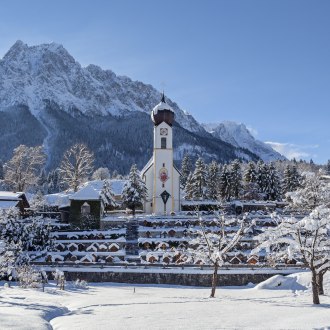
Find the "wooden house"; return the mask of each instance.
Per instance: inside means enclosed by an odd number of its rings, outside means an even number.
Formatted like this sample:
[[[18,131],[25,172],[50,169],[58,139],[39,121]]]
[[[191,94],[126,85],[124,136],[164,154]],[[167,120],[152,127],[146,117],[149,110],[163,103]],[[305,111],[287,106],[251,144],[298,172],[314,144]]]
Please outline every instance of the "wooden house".
[[[0,191],[0,209],[8,209],[14,207],[18,208],[21,214],[24,214],[25,212],[30,206],[25,195],[25,193],[21,192]]]

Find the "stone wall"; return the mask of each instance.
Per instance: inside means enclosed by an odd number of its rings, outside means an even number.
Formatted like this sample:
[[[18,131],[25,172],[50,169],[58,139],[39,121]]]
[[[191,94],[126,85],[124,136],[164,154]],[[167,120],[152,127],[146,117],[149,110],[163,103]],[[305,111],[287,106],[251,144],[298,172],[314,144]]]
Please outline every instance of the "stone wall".
[[[70,281],[74,281],[77,279],[85,280],[89,282],[106,282],[144,284],[165,284],[189,286],[202,286],[207,287],[211,285],[212,274],[202,274],[198,273],[194,274],[180,273],[157,273],[149,272],[151,273],[123,272],[81,272],[77,271],[73,272],[66,272],[66,279]],[[257,284],[275,275],[274,273],[260,273],[256,274],[251,273],[247,274],[218,274],[218,286],[239,286],[246,285],[251,282]]]

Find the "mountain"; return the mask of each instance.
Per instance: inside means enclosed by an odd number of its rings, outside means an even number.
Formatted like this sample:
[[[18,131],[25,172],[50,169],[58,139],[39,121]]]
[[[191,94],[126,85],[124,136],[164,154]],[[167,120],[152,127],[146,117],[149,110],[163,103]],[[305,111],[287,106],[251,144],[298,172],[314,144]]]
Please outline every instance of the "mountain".
[[[285,160],[286,158],[282,155],[277,152],[268,145],[262,141],[256,140],[244,124],[230,121],[225,121],[218,124],[203,124],[204,129],[215,137],[220,139],[238,148],[243,148],[249,150],[256,155],[266,162],[274,160]]]
[[[142,168],[152,154],[152,123],[150,119],[150,112],[160,99],[160,93],[153,86],[137,81],[133,81],[125,76],[119,76],[109,70],[103,70],[94,64],[84,68],[70,55],[64,47],[55,43],[29,46],[18,40],[0,61],[0,158],[5,161],[11,157],[13,148],[23,143],[30,146],[43,144],[48,155],[48,169],[58,166],[64,151],[74,143],[85,142],[94,153],[96,158],[96,166],[105,166],[123,173],[127,172],[133,162]],[[175,111],[176,119],[174,138],[175,159],[178,163],[186,151],[194,158],[201,154],[207,161],[214,159],[223,162],[239,157],[247,160],[259,158],[254,152],[240,146],[235,146],[208,132],[192,116],[181,110],[177,104],[168,98],[167,101]]]

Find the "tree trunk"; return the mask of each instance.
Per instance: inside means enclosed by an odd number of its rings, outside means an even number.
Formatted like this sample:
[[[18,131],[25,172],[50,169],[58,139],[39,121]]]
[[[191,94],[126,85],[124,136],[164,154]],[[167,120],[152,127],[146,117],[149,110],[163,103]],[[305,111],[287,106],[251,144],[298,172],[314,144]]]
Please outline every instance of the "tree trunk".
[[[313,304],[320,304],[319,295],[317,279],[317,275],[315,271],[316,270],[312,270],[312,278],[311,285],[312,283],[313,300]]]
[[[317,279],[318,291],[319,295],[324,295],[323,280],[324,273],[320,272],[321,273],[317,274]]]
[[[211,293],[210,297],[213,298],[215,297],[215,293],[217,284],[217,277],[218,269],[218,265],[217,261],[214,265],[214,270],[212,278],[212,286]]]

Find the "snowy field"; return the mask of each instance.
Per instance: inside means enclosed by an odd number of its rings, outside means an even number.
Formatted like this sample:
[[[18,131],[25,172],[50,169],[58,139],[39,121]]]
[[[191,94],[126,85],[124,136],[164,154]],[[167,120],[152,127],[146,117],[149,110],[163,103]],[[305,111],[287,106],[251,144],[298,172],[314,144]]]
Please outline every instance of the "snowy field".
[[[217,298],[208,298],[210,290],[206,288],[163,286],[115,284],[107,283],[89,285],[87,289],[77,289],[68,283],[66,291],[60,291],[54,285],[49,284],[44,293],[36,289],[22,289],[17,287],[9,288],[2,286],[0,290],[0,329],[126,329],[330,329],[330,275],[325,278],[325,288],[328,295],[321,297],[321,305],[313,307],[309,282],[310,278],[308,273],[299,273],[288,277],[276,276],[256,286],[236,287],[220,287],[217,291]]]

